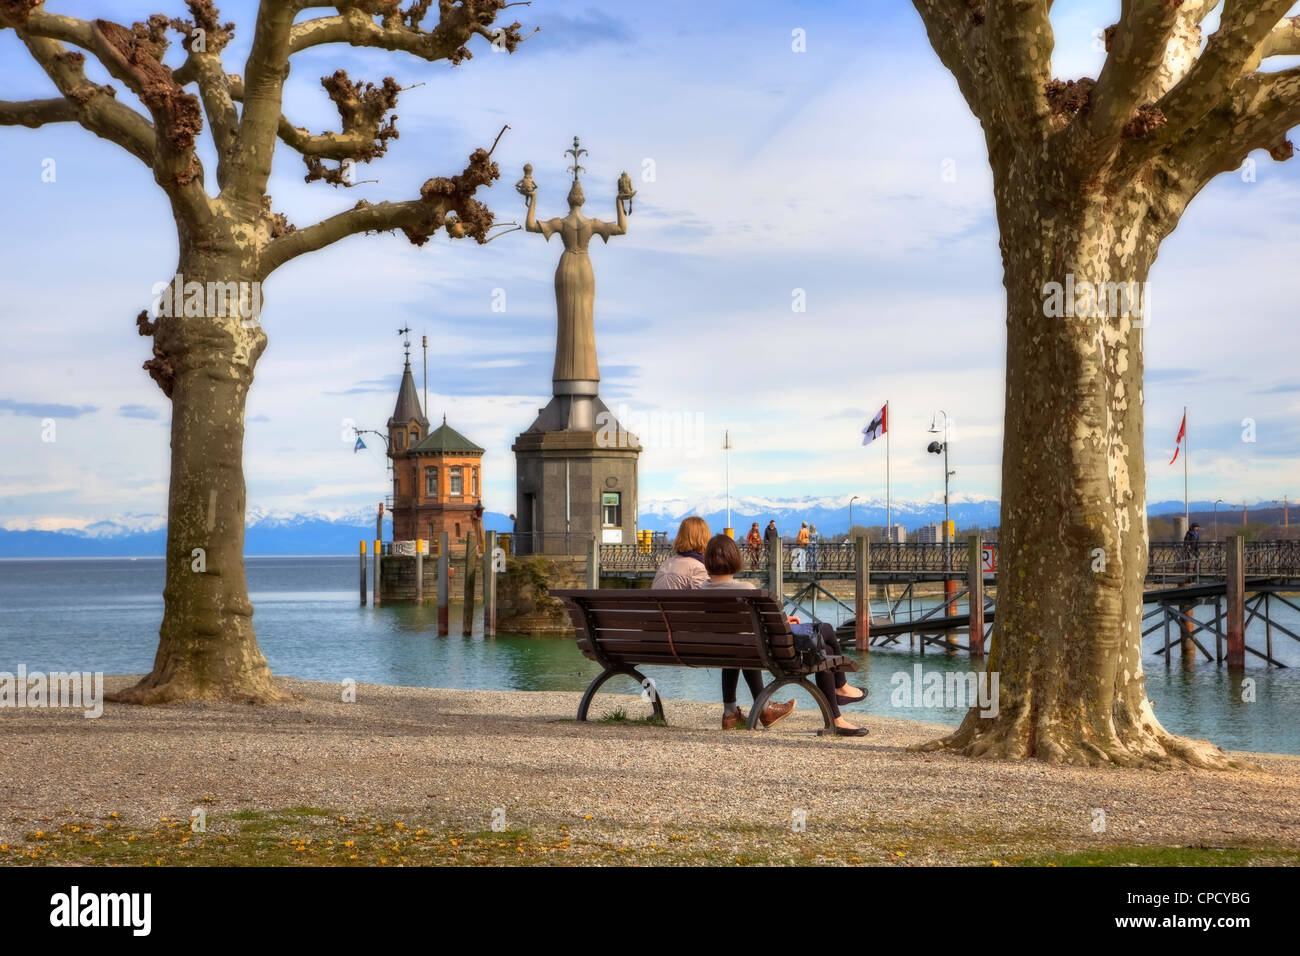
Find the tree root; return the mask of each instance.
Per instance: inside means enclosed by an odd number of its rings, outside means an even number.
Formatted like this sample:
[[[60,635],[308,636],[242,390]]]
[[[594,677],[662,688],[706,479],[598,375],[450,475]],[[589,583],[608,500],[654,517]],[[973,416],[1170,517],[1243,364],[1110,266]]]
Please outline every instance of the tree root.
[[[110,702],[149,706],[180,701],[203,701],[245,703],[255,705],[269,705],[283,703],[293,699],[293,695],[277,687],[268,673],[264,679],[245,679],[220,682],[204,682],[182,677],[160,679],[151,673],[133,686],[104,696]]]

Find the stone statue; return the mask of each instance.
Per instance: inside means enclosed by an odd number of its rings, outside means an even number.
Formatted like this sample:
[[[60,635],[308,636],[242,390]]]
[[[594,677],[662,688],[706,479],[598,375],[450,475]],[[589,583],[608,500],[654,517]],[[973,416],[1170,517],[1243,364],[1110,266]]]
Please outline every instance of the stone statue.
[[[611,223],[587,217],[580,212],[585,200],[579,176],[582,169],[577,160],[586,153],[575,136],[573,148],[564,152],[573,156],[574,164],[569,167],[574,177],[568,196],[569,213],[566,217],[539,221],[536,217],[536,184],[532,179],[531,164],[524,167],[525,176],[515,185],[527,203],[526,231],[542,234],[546,240],[558,232],[565,246],[555,274],[557,314],[557,343],[553,377],[553,391],[556,396],[596,396],[599,378],[594,333],[594,276],[588,255],[588,245],[593,235],[599,235],[606,243],[610,237],[626,234],[626,215],[623,204],[627,201],[629,213],[634,192],[626,172],[621,179],[616,204],[616,223]]]

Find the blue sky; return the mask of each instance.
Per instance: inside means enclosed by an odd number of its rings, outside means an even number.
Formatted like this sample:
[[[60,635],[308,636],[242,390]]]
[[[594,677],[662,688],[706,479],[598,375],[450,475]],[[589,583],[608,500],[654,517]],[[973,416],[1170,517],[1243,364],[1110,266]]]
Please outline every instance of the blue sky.
[[[859,446],[861,426],[887,398],[891,401],[893,495],[906,499],[941,494],[941,467],[923,451],[936,409],[953,417],[953,494],[998,496],[1002,423],[1003,299],[989,176],[979,129],[929,47],[910,3],[751,2],[622,4],[537,0],[508,12],[541,31],[510,57],[474,44],[475,58],[455,68],[375,51],[317,48],[294,60],[285,113],[317,132],[338,124],[317,79],[339,67],[375,82],[389,74],[408,87],[397,107],[400,137],[350,192],[304,182],[300,157],[282,147],[271,184],[276,207],[301,227],[358,201],[413,197],[425,178],[459,171],[468,153],[510,125],[496,151],[503,177],[485,197],[503,221],[523,218],[513,182],[533,162],[543,216],[563,214],[565,150],[576,132],[584,139],[587,214],[610,218],[618,173],[631,172],[639,190],[627,235],[593,250],[603,397],[617,412],[647,424],[641,470],[642,498],[689,498],[723,491],[722,429],[732,430],[732,494],[884,496],[884,448]],[[377,444],[354,456],[344,422],[381,429],[392,408],[401,360],[398,327],[430,336],[430,410],[485,447],[485,498],[491,511],[514,509],[512,441],[549,397],[554,323],[552,281],[559,245],[519,231],[484,246],[438,239],[419,250],[398,236],[357,237],[283,268],[265,285],[263,323],[270,337],[249,402],[245,462],[251,508],[339,512],[371,505],[388,489]],[[149,352],[133,321],[175,265],[176,240],[164,199],[141,164],[72,124],[35,131],[0,127],[0,207],[7,252],[0,262],[0,320],[8,331],[0,371],[0,527],[52,527],[166,510],[169,404],[140,367]],[[1166,467],[1183,405],[1189,407],[1193,498],[1260,501],[1300,494],[1300,379],[1296,370],[1294,230],[1300,167],[1258,155],[1255,182],[1224,175],[1200,195],[1164,247],[1151,278],[1155,307],[1147,336],[1146,417],[1151,499],[1181,498],[1182,469]],[[1097,75],[1092,33],[1117,19],[1116,3],[1056,3],[1057,76]],[[0,98],[53,95],[12,35],[0,33]],[[49,10],[129,22],[181,3],[49,0]],[[226,2],[220,10],[239,27],[226,67],[242,73],[254,3]],[[44,417],[57,419],[57,441],[40,441]],[[1256,442],[1242,442],[1242,418],[1256,420]],[[793,290],[805,290],[807,312],[791,312]],[[43,160],[56,161],[55,182],[41,182]],[[793,30],[806,32],[806,52],[792,51]],[[492,311],[495,290],[505,290],[505,312]]]

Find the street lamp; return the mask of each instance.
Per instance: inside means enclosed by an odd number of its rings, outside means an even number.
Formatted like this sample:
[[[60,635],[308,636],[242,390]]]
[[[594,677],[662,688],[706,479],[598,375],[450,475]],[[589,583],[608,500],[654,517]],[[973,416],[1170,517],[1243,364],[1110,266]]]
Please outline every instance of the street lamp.
[[[1217,508],[1218,504],[1222,503],[1223,499],[1219,498],[1214,503],[1214,539],[1216,542],[1218,538],[1217,529]]]
[[[859,499],[859,496],[851,496],[849,503],[849,524],[848,537],[851,541],[853,537],[853,521],[852,514],[854,501]]]
[[[946,543],[949,537],[949,478],[956,473],[949,469],[949,463],[948,418],[945,411],[941,409],[938,413],[943,416],[943,424],[942,433],[944,438],[943,442],[933,441],[927,446],[927,452],[935,454],[942,454],[944,463],[944,509],[943,537]],[[941,431],[936,427],[936,419],[933,415],[929,433],[937,434]]]

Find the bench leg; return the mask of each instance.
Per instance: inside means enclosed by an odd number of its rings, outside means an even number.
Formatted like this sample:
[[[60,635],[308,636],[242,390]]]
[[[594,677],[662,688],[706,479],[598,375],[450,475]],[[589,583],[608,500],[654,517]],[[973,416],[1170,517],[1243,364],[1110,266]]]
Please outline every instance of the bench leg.
[[[629,666],[620,666],[606,669],[591,682],[582,697],[578,710],[577,717],[578,721],[586,721],[588,717],[589,707],[600,687],[610,678],[617,675],[626,675],[634,679],[643,689],[643,694],[646,687],[647,679],[638,671],[634,668]],[[665,720],[661,699],[657,691],[651,690],[653,713],[661,720]]]
[[[775,692],[782,687],[793,684],[797,684],[810,693],[820,708],[826,729],[832,728],[833,720],[828,700],[817,685],[803,677],[786,677],[775,679],[764,687],[755,701],[748,717],[747,726],[751,731],[760,727],[760,716]]]

